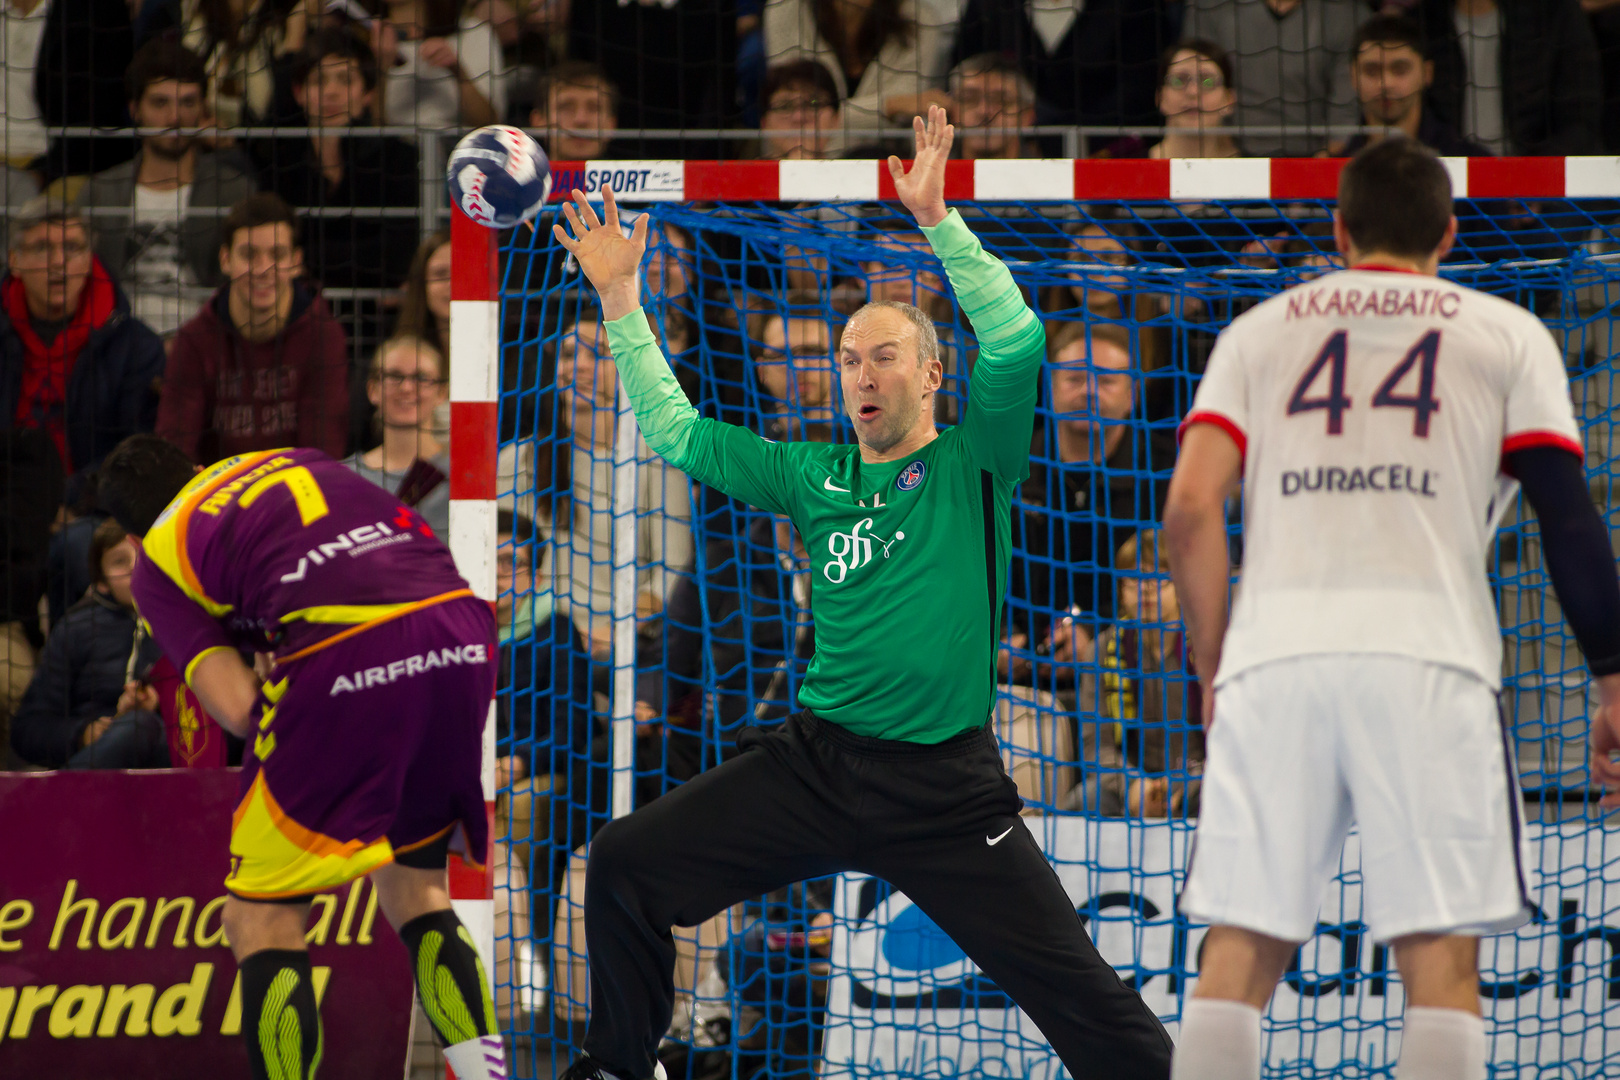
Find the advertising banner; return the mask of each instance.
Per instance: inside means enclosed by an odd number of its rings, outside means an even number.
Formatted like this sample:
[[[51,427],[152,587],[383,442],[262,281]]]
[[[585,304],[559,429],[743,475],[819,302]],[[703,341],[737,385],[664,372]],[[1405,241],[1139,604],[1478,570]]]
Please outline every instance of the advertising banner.
[[[875,878],[849,873],[837,888],[823,1078],[906,1075],[1053,1078],[1067,1075],[1034,1024],[906,897]],[[1538,910],[1534,921],[1514,933],[1483,939],[1480,970],[1491,1061],[1508,1074],[1559,1080],[1609,1075],[1620,1058],[1620,859],[1602,826],[1581,823],[1529,827],[1530,889]],[[1172,1035],[1192,981],[1205,928],[1176,917],[1175,903],[1192,834],[1191,824],[1056,817],[1026,819],[1103,954],[1167,1024]],[[1370,1075],[1390,1067],[1398,1054],[1403,993],[1389,948],[1373,941],[1362,918],[1359,841],[1352,834],[1342,855],[1341,872],[1324,893],[1316,936],[1305,943],[1270,1004],[1264,1034],[1266,1061],[1280,1075],[1314,1075],[1313,1066],[1340,1075]],[[1018,918],[1013,910],[992,917]]]
[[[239,981],[221,922],[231,817],[237,797],[238,773],[234,769],[0,774],[0,1076],[84,1080],[123,1076],[154,1080],[249,1077]],[[375,890],[363,879],[315,900],[307,933],[324,1028],[323,1074],[355,1080],[398,1080],[404,1074],[412,991],[408,953],[379,911]]]

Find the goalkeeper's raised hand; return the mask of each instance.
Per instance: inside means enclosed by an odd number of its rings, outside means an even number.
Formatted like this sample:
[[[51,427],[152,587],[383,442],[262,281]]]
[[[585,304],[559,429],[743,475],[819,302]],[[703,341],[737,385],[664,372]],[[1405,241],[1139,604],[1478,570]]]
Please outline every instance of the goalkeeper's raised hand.
[[[947,212],[944,199],[945,169],[954,137],[954,127],[948,123],[946,111],[938,105],[930,105],[926,122],[922,117],[914,117],[915,155],[910,173],[905,171],[902,161],[896,155],[888,158],[888,167],[899,197],[921,226],[932,227],[944,220]]]
[[[605,221],[599,219],[581,190],[573,189],[573,203],[564,203],[563,209],[573,236],[559,224],[552,225],[555,237],[575,259],[600,296],[604,321],[613,321],[634,311],[639,305],[639,266],[646,250],[648,220],[645,214],[639,217],[630,235],[626,237],[621,227],[615,199],[610,187],[603,185]]]

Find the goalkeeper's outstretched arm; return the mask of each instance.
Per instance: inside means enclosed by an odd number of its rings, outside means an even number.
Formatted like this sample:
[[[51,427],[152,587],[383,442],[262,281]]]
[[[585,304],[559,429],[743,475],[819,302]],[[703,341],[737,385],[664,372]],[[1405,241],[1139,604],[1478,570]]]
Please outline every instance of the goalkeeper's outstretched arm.
[[[574,201],[562,207],[573,234],[554,224],[554,236],[573,255],[599,294],[611,354],[645,440],[655,453],[697,480],[764,509],[791,514],[782,447],[767,442],[745,429],[701,418],[684,394],[657,342],[639,300],[639,266],[646,249],[648,215],[640,216],[628,237],[623,233],[612,188],[603,186],[604,220],[590,207],[583,192],[573,190]]]
[[[898,157],[890,157],[887,164],[901,200],[913,214],[945,268],[955,294],[975,332],[981,350],[972,377],[964,434],[982,467],[1003,478],[1017,481],[1027,475],[1038,371],[1045,352],[1044,328],[1023,298],[1004,263],[984,250],[957,211],[947,212],[944,200],[944,172],[954,134],[943,109],[932,105],[926,123],[920,116],[914,120],[915,158],[909,174]]]

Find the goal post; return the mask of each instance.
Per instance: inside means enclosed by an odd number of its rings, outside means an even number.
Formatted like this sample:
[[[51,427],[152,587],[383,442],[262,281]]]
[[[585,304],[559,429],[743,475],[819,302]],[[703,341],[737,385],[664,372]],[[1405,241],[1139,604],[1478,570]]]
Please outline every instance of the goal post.
[[[1143,660],[1143,644],[1178,627],[1136,617],[1131,597],[1167,581],[1155,533],[1174,453],[1173,438],[1219,330],[1253,304],[1338,267],[1330,226],[1341,160],[950,161],[945,196],[1009,268],[1045,324],[1056,362],[1041,374],[1031,476],[1013,501],[1015,548],[1003,621],[1009,640],[993,722],[1034,831],[1103,953],[1175,1031],[1205,931],[1174,911],[1197,809],[1202,752],[1181,666]],[[531,579],[514,593],[502,644],[514,674],[500,693],[511,720],[493,754],[525,762],[500,796],[504,856],[523,869],[527,915],[492,927],[504,950],[528,959],[499,968],[507,1033],[535,1047],[533,1069],[562,1068],[578,1050],[588,1009],[582,918],[583,861],[595,829],[732,755],[741,728],[776,724],[792,709],[816,644],[808,607],[825,553],[805,551],[785,521],[695,485],[650,452],[629,421],[590,286],[551,236],[549,211],[530,229],[497,235],[458,218],[452,231],[452,546],[479,595],[493,596],[495,508],[516,508],[537,518]],[[852,442],[831,357],[843,321],[868,297],[905,298],[935,319],[947,372],[936,419],[960,421],[978,344],[879,160],[772,162],[555,161],[553,200],[613,185],[626,215],[651,215],[643,305],[699,413],[777,438]],[[661,1054],[672,1077],[1060,1075],[1041,1035],[908,900],[884,883],[851,873],[763,896],[700,928],[677,930],[676,1019]],[[1530,813],[1534,923],[1483,944],[1482,988],[1494,1075],[1593,1076],[1620,1053],[1620,849],[1596,811],[1584,756],[1589,682],[1549,584],[1532,515],[1509,507],[1490,564],[1505,640],[1503,711]],[[1459,243],[1440,275],[1519,303],[1542,318],[1563,350],[1600,512],[1617,528],[1615,371],[1620,359],[1620,158],[1445,159],[1458,200]],[[1359,843],[1353,838],[1324,901],[1318,933],[1303,947],[1265,1018],[1266,1076],[1390,1075],[1399,1046],[1400,983],[1387,949],[1371,940],[1361,910]],[[1063,427],[1087,415],[1109,449],[1100,464],[1074,461]],[[1106,413],[1106,390],[1054,383],[1062,368],[1125,380],[1123,412]],[[1086,661],[1053,652],[1068,626],[1081,626],[1095,649]],[[1097,355],[1112,347],[1128,358],[1105,370]]]

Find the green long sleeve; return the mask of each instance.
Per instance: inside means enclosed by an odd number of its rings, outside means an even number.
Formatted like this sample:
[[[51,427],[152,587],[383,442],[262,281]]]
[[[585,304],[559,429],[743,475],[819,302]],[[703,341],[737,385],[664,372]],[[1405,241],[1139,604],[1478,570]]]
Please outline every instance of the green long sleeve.
[[[693,432],[701,417],[687,399],[656,340],[644,308],[639,307],[627,315],[606,324],[610,351],[643,435],[651,449],[677,468],[683,469]]]
[[[701,417],[685,396],[654,336],[645,310],[639,307],[629,314],[606,324],[609,349],[643,435],[652,450],[692,478],[757,507],[781,513],[789,513],[790,486],[785,473],[785,446],[762,439],[746,429]]]
[[[1027,476],[1037,388],[1036,377],[1045,355],[1045,334],[1041,322],[1025,302],[1004,262],[987,253],[954,208],[938,226],[922,229],[944,266],[953,290],[979,341],[980,353],[971,377],[968,409],[962,425],[964,438],[982,467],[1004,479],[1018,481]]]

